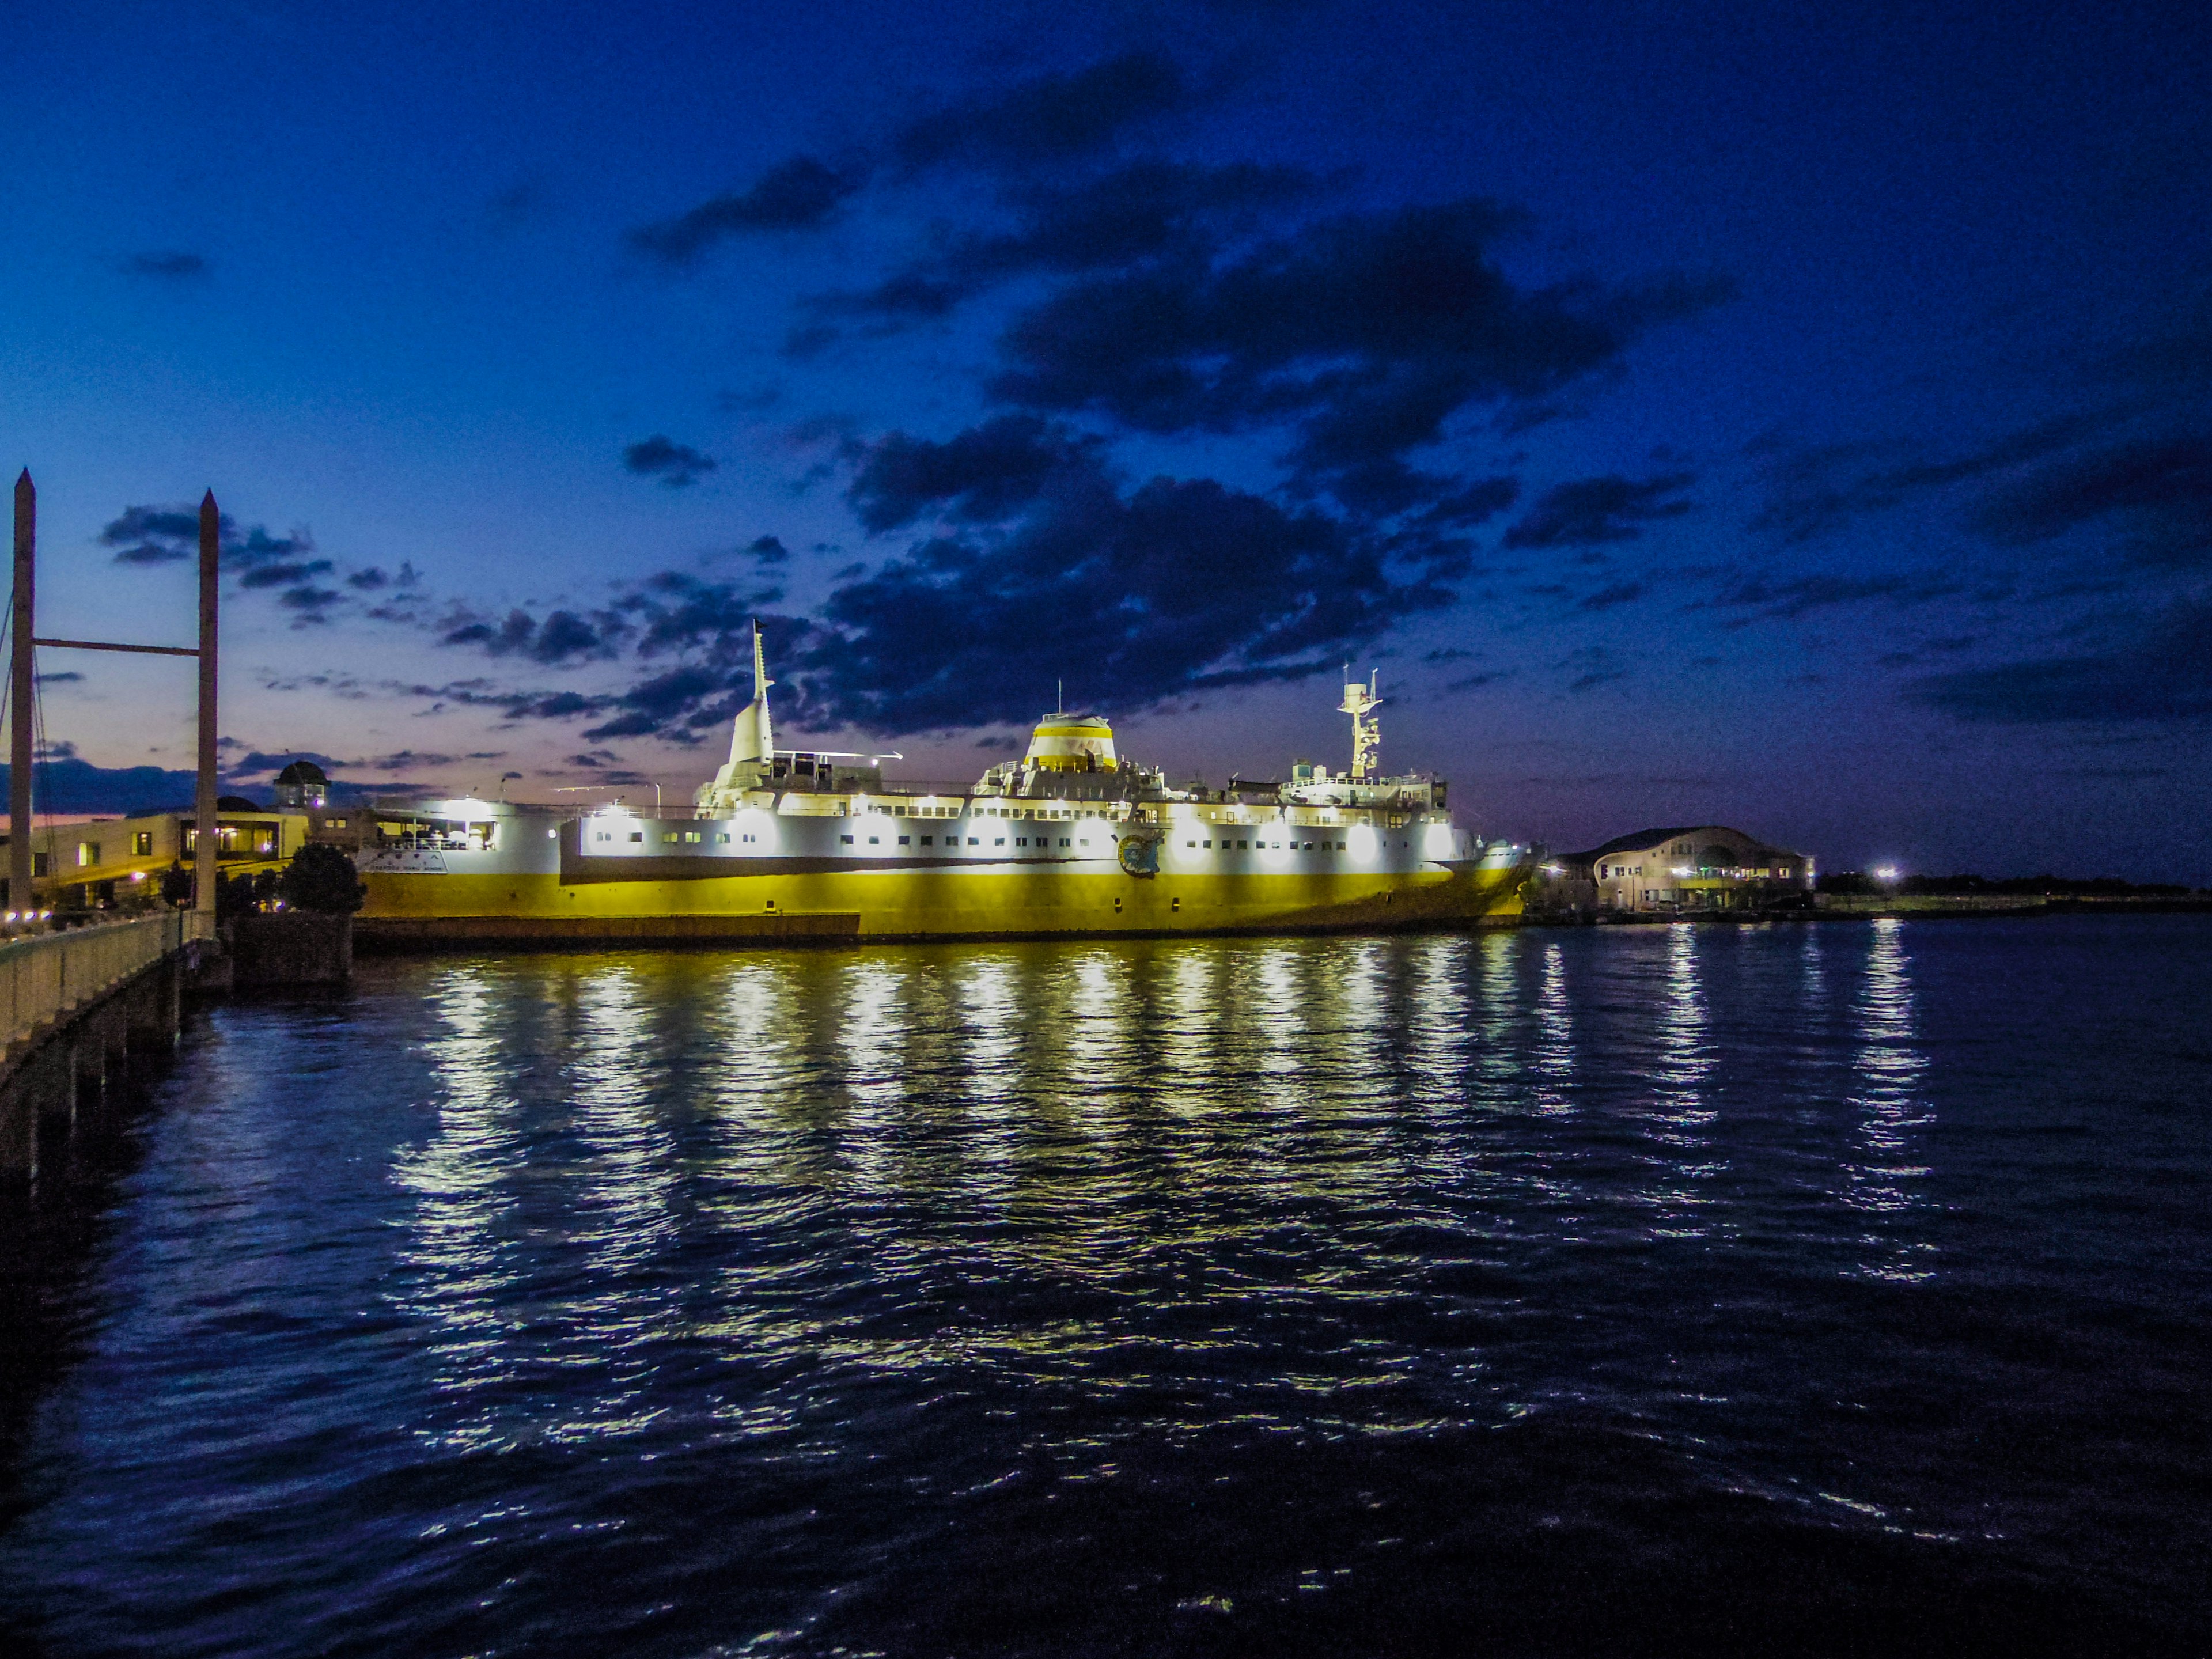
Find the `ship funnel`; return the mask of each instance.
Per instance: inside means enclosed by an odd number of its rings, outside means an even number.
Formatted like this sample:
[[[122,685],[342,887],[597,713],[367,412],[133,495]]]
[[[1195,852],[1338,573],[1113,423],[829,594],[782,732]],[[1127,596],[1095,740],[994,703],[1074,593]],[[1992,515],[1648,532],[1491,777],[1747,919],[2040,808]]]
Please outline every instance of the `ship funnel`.
[[[1103,716],[1055,713],[1048,716],[1036,726],[1024,762],[1025,767],[1047,771],[1115,771],[1119,766],[1111,726]]]

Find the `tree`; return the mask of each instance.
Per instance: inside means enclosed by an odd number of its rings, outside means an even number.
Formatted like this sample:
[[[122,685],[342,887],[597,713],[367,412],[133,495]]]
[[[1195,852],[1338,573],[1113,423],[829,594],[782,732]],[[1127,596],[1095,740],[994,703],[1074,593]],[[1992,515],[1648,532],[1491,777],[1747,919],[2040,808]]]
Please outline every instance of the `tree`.
[[[297,909],[330,914],[349,914],[361,908],[366,891],[349,858],[338,848],[311,843],[300,848],[281,875],[278,890],[286,905]]]

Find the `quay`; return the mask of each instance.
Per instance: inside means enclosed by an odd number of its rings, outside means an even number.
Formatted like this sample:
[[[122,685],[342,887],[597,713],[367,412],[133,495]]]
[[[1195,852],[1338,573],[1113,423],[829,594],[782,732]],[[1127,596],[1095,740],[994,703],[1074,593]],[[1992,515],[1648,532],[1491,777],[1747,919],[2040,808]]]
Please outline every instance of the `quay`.
[[[49,1133],[75,1132],[80,1108],[103,1103],[111,1080],[131,1052],[173,1052],[179,1038],[181,995],[213,936],[192,912],[170,913],[12,939],[0,945],[0,1032],[6,1039],[0,1058],[0,1180],[29,1181],[39,1175],[41,1139]]]

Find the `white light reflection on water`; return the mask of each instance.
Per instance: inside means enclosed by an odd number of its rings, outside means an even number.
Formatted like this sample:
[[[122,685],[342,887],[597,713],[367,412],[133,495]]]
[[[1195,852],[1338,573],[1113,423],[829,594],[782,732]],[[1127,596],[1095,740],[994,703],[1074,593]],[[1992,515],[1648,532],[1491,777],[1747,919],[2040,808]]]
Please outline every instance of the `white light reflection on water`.
[[[1918,1206],[1912,1183],[1929,1175],[1927,1168],[1912,1161],[1913,1133],[1933,1120],[1919,1093],[1925,1061],[1917,1041],[1904,923],[1893,917],[1873,922],[1863,980],[1854,1008],[1855,1126],[1860,1156],[1844,1162],[1841,1200],[1867,1218],[1872,1228],[1862,1239],[1873,1253],[1856,1269],[1863,1275],[1895,1282],[1915,1282],[1932,1277],[1931,1245],[1906,1237],[1899,1219]]]
[[[1407,946],[1411,959],[1408,988],[1402,1014],[1405,1054],[1412,1098],[1433,1121],[1439,1114],[1457,1114],[1466,1103],[1466,1073],[1475,1039],[1471,1026],[1467,984],[1470,945],[1465,939],[1431,936]]]
[[[1003,1206],[1012,1198],[1022,1140],[1027,1131],[1024,1106],[1025,1036],[1036,1009],[1027,1006],[1014,953],[993,949],[974,957],[954,979],[958,1069],[963,1081],[962,1109],[966,1128],[961,1139],[978,1198],[988,1205]]]
[[[1652,1079],[1656,1109],[1652,1138],[1663,1150],[1656,1158],[1673,1179],[1652,1195],[1662,1216],[1654,1231],[1664,1237],[1702,1237],[1709,1229],[1704,1212],[1711,1200],[1698,1185],[1716,1176],[1724,1165],[1705,1156],[1710,1146],[1709,1131],[1718,1116],[1705,1097],[1715,1060],[1699,971],[1699,931],[1696,924],[1682,922],[1669,927],[1664,990],[1656,1027],[1657,1054]]]
[[[915,991],[899,957],[874,954],[844,965],[832,1036],[836,1055],[834,1065],[846,1106],[838,1133],[846,1166],[854,1187],[881,1202],[895,1204],[905,1180],[909,1020]]]
[[[427,1401],[442,1421],[417,1429],[430,1441],[468,1448],[495,1444],[502,1436],[495,1401],[513,1376],[512,1328],[517,1322],[518,1243],[509,1225],[526,1149],[504,1046],[508,1015],[479,971],[459,968],[443,974],[425,999],[441,1029],[423,1045],[441,1091],[435,1104],[437,1127],[427,1143],[399,1150],[393,1161],[393,1181],[415,1200],[398,1257],[404,1289],[394,1299],[404,1311],[429,1324],[432,1385]]]
[[[1466,1074],[1468,1097],[1472,1103],[1491,1109],[1519,1107],[1525,1085],[1526,1073],[1520,1049],[1520,1024],[1522,1017],[1521,955],[1525,941],[1516,933],[1495,933],[1483,936],[1475,945],[1480,1018]]]
[[[1535,1037],[1530,1062],[1535,1085],[1536,1110],[1546,1115],[1560,1115],[1571,1110],[1571,1091],[1574,1077],[1574,1033],[1564,950],[1555,939],[1543,945],[1540,958],[1540,987],[1535,1002]]]
[[[556,1334],[548,1342],[548,1362],[589,1373],[595,1385],[549,1437],[572,1440],[637,1431],[654,1415],[640,1406],[658,1351],[677,1331],[682,1321],[672,1276],[654,1270],[659,1259],[677,1246],[682,1228],[680,1176],[676,1147],[655,1106],[666,1092],[666,1054],[654,1017],[656,1006],[635,965],[610,965],[586,974],[575,991],[572,1129],[585,1154],[571,1167],[577,1183],[568,1243],[583,1252],[580,1282],[550,1308]]]

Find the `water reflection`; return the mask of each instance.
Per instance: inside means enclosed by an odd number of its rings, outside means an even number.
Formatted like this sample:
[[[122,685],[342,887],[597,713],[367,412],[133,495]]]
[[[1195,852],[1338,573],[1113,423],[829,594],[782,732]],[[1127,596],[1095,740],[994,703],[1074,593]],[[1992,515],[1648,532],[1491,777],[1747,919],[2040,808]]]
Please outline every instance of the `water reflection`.
[[[1569,999],[1564,950],[1557,941],[1547,941],[1541,949],[1540,987],[1535,1003],[1536,1034],[1531,1060],[1537,1111],[1551,1116],[1570,1110],[1570,1094],[1574,1072],[1574,1037],[1571,1006]]]
[[[662,1254],[673,1250],[680,1231],[680,1181],[674,1144],[658,1112],[669,1096],[663,1078],[666,1044],[640,969],[626,963],[588,973],[575,989],[573,1130],[583,1156],[576,1159],[568,1237],[580,1268],[545,1310],[551,1324],[542,1354],[547,1364],[586,1370],[593,1387],[549,1433],[552,1437],[574,1439],[636,1431],[651,1419],[641,1402],[651,1377],[655,1354],[681,1319],[674,1277],[654,1270]]]
[[[1932,1277],[1931,1246],[1914,1241],[1905,1222],[1918,1203],[1914,1187],[1930,1172],[1912,1158],[1917,1131],[1932,1119],[1919,1095],[1924,1061],[1915,1032],[1913,996],[1903,923],[1887,917],[1872,923],[1863,978],[1854,1006],[1855,1124],[1857,1156],[1844,1164],[1845,1185],[1839,1197],[1871,1224],[1863,1238],[1869,1251],[1858,1270],[1871,1278],[1910,1282]]]
[[[1716,1064],[1700,979],[1699,930],[1694,924],[1679,923],[1669,927],[1662,995],[1656,1028],[1657,1050],[1653,1078],[1655,1104],[1653,1138],[1665,1150],[1656,1160],[1672,1178],[1652,1195],[1662,1217],[1654,1230],[1662,1237],[1698,1237],[1705,1235],[1709,1223],[1702,1212],[1711,1199],[1699,1188],[1720,1172],[1723,1163],[1708,1157],[1709,1133],[1718,1115],[1706,1098],[1706,1087]]]
[[[512,1375],[516,1356],[508,1341],[515,1316],[518,1247],[508,1223],[517,1201],[513,1188],[525,1165],[525,1146],[505,1045],[509,1014],[484,975],[454,969],[432,987],[427,1000],[439,1028],[423,1046],[438,1088],[435,1128],[426,1143],[398,1151],[393,1160],[393,1180],[414,1200],[398,1261],[404,1286],[394,1300],[430,1328],[431,1405],[442,1421],[423,1429],[429,1437],[467,1447],[495,1442],[500,1435],[497,1398]]]

